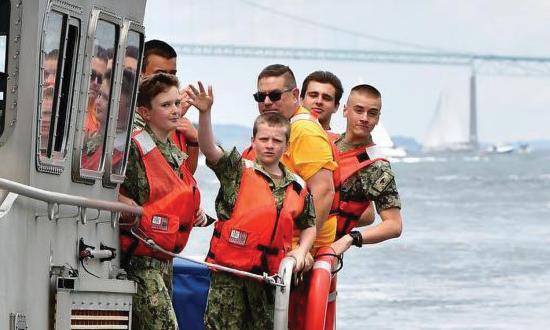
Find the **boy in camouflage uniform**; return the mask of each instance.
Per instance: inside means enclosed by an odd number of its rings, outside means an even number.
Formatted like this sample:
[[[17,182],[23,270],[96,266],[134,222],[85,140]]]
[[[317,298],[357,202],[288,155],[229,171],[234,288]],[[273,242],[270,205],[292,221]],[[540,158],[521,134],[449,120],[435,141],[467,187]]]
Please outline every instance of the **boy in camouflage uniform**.
[[[373,200],[382,222],[366,229],[361,232],[355,231],[345,235],[333,243],[332,247],[336,254],[343,254],[352,244],[359,247],[363,244],[375,244],[393,238],[399,237],[402,231],[401,204],[393,173],[388,162],[378,160],[362,169],[343,182],[340,194],[342,200],[354,201]],[[338,151],[343,152],[372,144],[371,132],[378,123],[381,111],[381,94],[377,89],[369,85],[358,85],[352,89],[344,109],[344,115],[347,121],[346,132],[339,137],[335,142]]]
[[[172,259],[162,260],[149,256],[123,255],[123,265],[127,271],[129,279],[134,280],[138,286],[137,294],[133,298],[132,321],[132,329],[178,329],[177,321],[171,298],[172,294]],[[187,155],[177,148],[168,137],[171,132],[176,129],[179,112],[180,96],[178,90],[178,82],[175,76],[161,73],[149,77],[141,82],[138,97],[138,106],[142,108],[146,124],[144,129],[150,136],[158,149],[171,168],[178,176],[182,177],[181,166]],[[142,157],[133,139],[129,153],[125,180],[121,186],[119,200],[130,205],[142,205],[149,201],[150,187]]]
[[[273,315],[274,303],[273,288],[257,281],[221,272],[213,272],[205,316],[205,329],[269,329],[273,327]],[[207,92],[199,81],[199,90],[190,85],[189,102],[200,111],[199,120],[199,145],[207,160],[207,164],[215,173],[220,181],[220,190],[216,199],[216,209],[218,217],[221,221],[231,218],[241,187],[245,161],[235,147],[229,152],[224,151],[214,143],[210,115],[213,98],[211,88]],[[253,163],[254,173],[261,175],[268,184],[277,205],[277,211],[281,210],[287,187],[299,180],[296,175],[288,171],[279,161],[288,144],[290,126],[287,119],[276,113],[262,114],[256,120],[253,131],[252,143],[257,153],[257,161]],[[301,271],[305,263],[305,258],[315,239],[315,211],[311,195],[307,193],[302,212],[294,220],[294,226],[301,230],[299,246],[286,255],[296,258],[295,271]]]

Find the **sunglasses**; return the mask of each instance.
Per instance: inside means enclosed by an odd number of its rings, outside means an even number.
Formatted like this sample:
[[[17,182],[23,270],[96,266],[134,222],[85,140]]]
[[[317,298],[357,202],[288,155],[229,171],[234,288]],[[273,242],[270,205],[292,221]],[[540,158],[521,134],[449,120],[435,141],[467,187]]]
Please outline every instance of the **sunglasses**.
[[[274,102],[279,101],[281,98],[283,93],[293,90],[293,88],[288,88],[290,89],[280,90],[275,90],[268,92],[270,93],[261,92],[257,92],[253,94],[253,96],[256,102],[260,103],[265,101],[266,97],[269,97],[270,100]]]
[[[92,82],[97,81],[97,84],[101,84],[103,80],[103,75],[94,70],[92,70],[90,80]]]

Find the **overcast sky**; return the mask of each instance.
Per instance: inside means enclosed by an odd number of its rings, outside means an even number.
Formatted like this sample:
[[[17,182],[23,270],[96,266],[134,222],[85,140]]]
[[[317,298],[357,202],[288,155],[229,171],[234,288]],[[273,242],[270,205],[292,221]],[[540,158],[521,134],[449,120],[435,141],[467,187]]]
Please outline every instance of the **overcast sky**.
[[[183,1],[149,0],[145,19],[146,39],[157,38],[173,43],[216,44],[317,48],[411,51],[449,51],[490,54],[550,57],[550,1],[471,0],[467,1],[367,1],[227,0],[221,1],[189,0]],[[369,83],[379,88],[383,96],[382,122],[391,135],[410,136],[420,140],[425,136],[441,93],[450,93],[468,98],[470,68],[425,65],[295,60],[268,58],[264,59],[180,56],[178,60],[178,77],[185,83],[200,80],[213,84],[215,95],[214,121],[218,123],[235,123],[250,126],[258,111],[252,97],[258,72],[267,65],[274,63],[289,64],[294,71],[300,83],[308,73],[320,69],[332,71],[341,78],[345,89],[344,99],[351,87],[358,83]],[[478,110],[479,136],[481,141],[496,142],[550,138],[550,78],[512,77],[481,75],[478,79]],[[343,129],[340,109],[336,126]]]

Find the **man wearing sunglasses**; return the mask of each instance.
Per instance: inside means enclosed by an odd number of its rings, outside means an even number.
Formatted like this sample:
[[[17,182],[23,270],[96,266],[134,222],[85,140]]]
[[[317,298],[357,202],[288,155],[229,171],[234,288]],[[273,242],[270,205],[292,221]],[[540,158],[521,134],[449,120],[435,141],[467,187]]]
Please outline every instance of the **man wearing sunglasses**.
[[[98,132],[100,128],[100,124],[96,114],[95,103],[98,97],[103,80],[103,76],[107,70],[108,57],[107,52],[102,46],[96,46],[95,51],[90,63],[91,70],[90,77],[90,81],[88,91],[87,110],[84,125],[84,130],[86,133],[86,138],[89,138]]]
[[[299,99],[299,92],[294,74],[288,66],[276,64],[265,67],[258,76],[257,85],[258,90],[253,96],[258,105],[259,112],[263,113],[273,111],[278,112],[291,121],[291,131],[288,150],[282,157],[282,161],[290,170],[303,178],[313,197],[315,207],[317,236],[312,251],[313,255],[321,246],[330,246],[334,239],[336,228],[336,217],[328,217],[334,195],[334,189],[332,173],[337,167],[333,157],[330,143],[327,135],[316,118],[312,116],[308,110],[300,106]],[[306,282],[293,290],[290,309],[290,322],[295,323],[297,319],[301,319],[303,302],[305,301],[308,286]],[[244,158],[255,159],[253,150],[249,148],[243,154]],[[305,270],[312,266],[313,260],[310,255],[306,262]],[[301,328],[298,324],[295,328]],[[294,242],[298,241],[295,236]]]

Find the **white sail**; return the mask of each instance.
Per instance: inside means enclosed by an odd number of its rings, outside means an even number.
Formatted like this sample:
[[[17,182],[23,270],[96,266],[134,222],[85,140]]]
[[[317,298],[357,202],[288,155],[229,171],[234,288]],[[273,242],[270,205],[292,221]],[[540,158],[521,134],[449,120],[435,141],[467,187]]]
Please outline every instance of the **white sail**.
[[[384,126],[380,121],[375,127],[371,133],[374,142],[377,146],[382,147],[390,147],[388,148],[394,147],[394,144],[386,130]]]
[[[396,147],[391,139],[390,135],[387,132],[385,128],[380,121],[375,127],[371,133],[373,141],[376,145],[381,153],[387,158],[404,157],[408,155],[405,149],[401,147]]]
[[[449,151],[464,150],[469,148],[469,99],[447,91],[441,93],[436,108],[435,113],[427,132],[422,142],[423,151]]]

